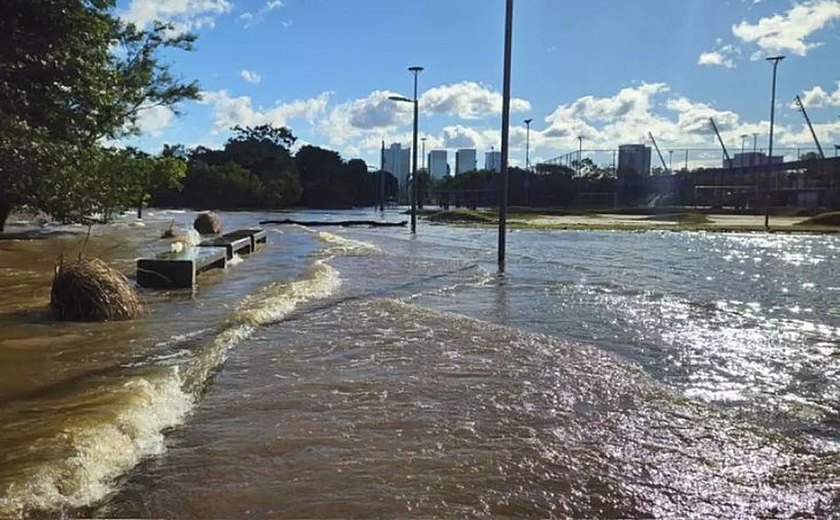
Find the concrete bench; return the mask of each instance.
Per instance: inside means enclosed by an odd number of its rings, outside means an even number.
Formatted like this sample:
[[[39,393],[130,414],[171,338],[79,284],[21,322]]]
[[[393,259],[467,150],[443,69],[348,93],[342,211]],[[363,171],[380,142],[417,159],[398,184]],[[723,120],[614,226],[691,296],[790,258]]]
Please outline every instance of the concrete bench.
[[[137,282],[140,287],[162,289],[191,288],[195,286],[197,274],[213,268],[225,268],[228,257],[226,249],[218,248],[195,248],[189,253],[163,253],[154,258],[138,259],[136,272]]]
[[[251,252],[256,251],[257,244],[267,244],[267,232],[261,229],[240,229],[222,235],[222,238],[238,238],[247,237],[251,242]]]
[[[216,238],[205,240],[197,245],[204,248],[213,247],[224,248],[227,256],[227,260],[232,259],[237,253],[249,254],[253,251],[254,245],[250,236],[245,236],[241,237],[224,235]]]

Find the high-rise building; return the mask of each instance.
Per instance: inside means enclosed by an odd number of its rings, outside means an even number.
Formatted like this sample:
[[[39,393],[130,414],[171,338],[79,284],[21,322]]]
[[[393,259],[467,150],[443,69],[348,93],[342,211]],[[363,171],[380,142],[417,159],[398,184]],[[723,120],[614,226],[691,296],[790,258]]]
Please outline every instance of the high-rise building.
[[[456,175],[477,170],[476,159],[476,149],[460,149],[456,151],[456,167],[455,169]]]
[[[392,143],[389,148],[382,150],[382,169],[390,173],[395,176],[398,182],[400,198],[407,201],[407,188],[409,177],[411,172],[410,167],[410,148],[402,148],[401,143]]]
[[[484,169],[490,171],[501,172],[501,153],[502,152],[498,151],[485,152],[485,162]]]
[[[447,150],[431,150],[428,155],[428,168],[429,174],[432,179],[443,179],[449,175],[449,169],[447,159]]]
[[[632,171],[641,176],[649,176],[651,168],[651,148],[642,144],[628,144],[619,146],[618,161],[618,167],[619,173],[623,171]]]

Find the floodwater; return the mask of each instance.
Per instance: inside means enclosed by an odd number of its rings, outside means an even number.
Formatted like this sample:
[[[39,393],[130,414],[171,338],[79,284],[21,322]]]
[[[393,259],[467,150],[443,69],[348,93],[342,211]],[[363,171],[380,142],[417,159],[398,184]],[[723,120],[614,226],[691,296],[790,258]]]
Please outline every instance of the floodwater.
[[[415,238],[406,229],[270,228],[268,246],[229,269],[200,276],[197,291],[143,292],[148,314],[133,322],[106,324],[52,323],[44,311],[56,257],[77,254],[83,236],[59,236],[45,240],[0,242],[0,517],[90,516],[191,518],[460,517],[641,517],[832,516],[840,513],[840,238],[830,235],[512,231],[506,276],[495,274],[495,231],[421,224]],[[135,258],[161,249],[159,234],[172,221],[188,225],[194,213],[151,211],[142,228],[123,223],[95,228],[86,250],[130,272]],[[266,214],[222,214],[224,228],[253,227]],[[374,213],[308,213],[305,219],[370,218]]]

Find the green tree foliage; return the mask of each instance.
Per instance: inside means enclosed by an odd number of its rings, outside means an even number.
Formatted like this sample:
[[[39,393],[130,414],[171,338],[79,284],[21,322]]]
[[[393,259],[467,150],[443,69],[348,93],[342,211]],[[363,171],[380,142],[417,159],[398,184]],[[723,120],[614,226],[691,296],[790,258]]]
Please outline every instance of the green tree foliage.
[[[277,128],[269,125],[250,128],[234,128],[235,135],[227,141],[223,149],[218,150],[202,147],[193,150],[189,159],[189,167],[183,193],[183,203],[194,207],[223,209],[244,208],[283,208],[295,204],[301,196],[302,190],[295,161],[288,149],[296,140],[288,128]],[[228,189],[237,191],[228,193],[215,191],[219,185],[226,185]],[[177,153],[178,147],[170,147],[166,153]],[[221,168],[232,164],[238,165],[239,169]],[[232,179],[222,180],[219,175],[231,175]],[[201,186],[206,182],[213,186]],[[249,175],[243,177],[242,170]],[[218,193],[218,197],[214,198],[214,193]]]
[[[124,186],[103,186],[108,182],[120,184],[137,182],[103,167],[114,158],[97,144],[104,138],[117,138],[137,131],[136,122],[143,110],[156,106],[175,107],[180,100],[198,97],[198,85],[179,81],[156,57],[165,48],[192,49],[193,36],[176,34],[168,25],[158,24],[145,31],[123,23],[112,14],[114,0],[4,0],[0,20],[0,231],[12,207],[26,205],[49,213],[64,221],[83,221],[94,208],[103,208],[113,202],[96,199],[104,194],[129,189]]]
[[[377,199],[378,178],[376,173],[368,172],[366,163],[360,159],[355,159],[345,163],[337,152],[314,146],[308,145],[300,148],[295,157],[303,188],[302,205],[313,208],[344,208],[373,205]]]
[[[249,208],[256,207],[255,202],[260,199],[263,188],[263,184],[257,176],[240,165],[232,162],[212,165],[202,162],[190,163],[184,184],[183,201],[185,205],[196,208],[230,209]]]

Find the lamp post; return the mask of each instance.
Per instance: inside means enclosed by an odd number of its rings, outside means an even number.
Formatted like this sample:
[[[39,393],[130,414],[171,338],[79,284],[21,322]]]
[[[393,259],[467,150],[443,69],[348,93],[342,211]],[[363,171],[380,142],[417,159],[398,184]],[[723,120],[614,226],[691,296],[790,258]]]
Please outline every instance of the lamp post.
[[[577,137],[579,141],[579,149],[577,165],[577,175],[580,176],[582,163],[581,165],[582,157],[582,145],[583,137],[584,136],[580,135]]]
[[[411,206],[411,233],[416,235],[416,214],[418,194],[417,187],[417,159],[418,137],[418,100],[417,96],[418,90],[418,75],[423,69],[423,67],[417,66],[412,66],[407,69],[414,74],[414,95],[413,99],[406,98],[401,96],[389,96],[389,100],[404,102],[413,103],[413,135],[412,158],[412,172],[410,185],[409,189]]]
[[[766,58],[767,61],[772,62],[773,68],[771,102],[770,127],[768,154],[768,164],[766,177],[765,196],[765,229],[769,229],[770,180],[770,176],[772,168],[773,138],[774,131],[775,103],[777,69],[778,63],[786,57],[781,55]]]
[[[744,165],[745,143],[749,136],[748,134],[743,134],[740,136],[741,140],[741,156],[739,162],[739,166],[741,167],[745,166]]]
[[[668,173],[672,175],[673,173],[673,155],[674,151],[673,150],[669,150],[669,171]]]
[[[499,214],[499,228],[497,266],[499,273],[504,273],[505,269],[506,245],[506,226],[508,195],[508,147],[510,115],[512,27],[513,23],[513,0],[506,0],[503,69],[503,81],[501,129],[501,196]]]
[[[526,139],[525,174],[525,180],[524,184],[525,192],[525,205],[529,206],[530,163],[529,158],[530,124],[534,119],[530,118],[523,121],[526,125]]]

